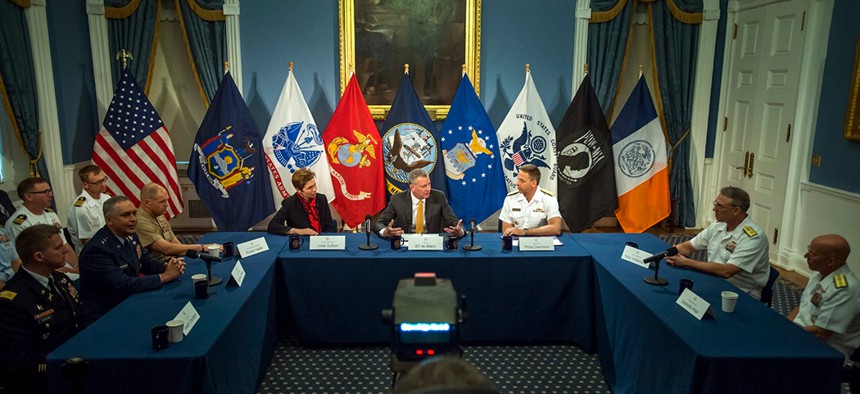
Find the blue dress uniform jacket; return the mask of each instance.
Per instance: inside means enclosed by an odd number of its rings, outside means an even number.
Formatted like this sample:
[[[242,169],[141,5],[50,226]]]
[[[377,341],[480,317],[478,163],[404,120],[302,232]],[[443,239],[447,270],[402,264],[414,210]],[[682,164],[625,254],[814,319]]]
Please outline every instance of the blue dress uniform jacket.
[[[46,376],[46,356],[82,329],[86,323],[83,319],[83,310],[76,290],[71,281],[65,274],[54,271],[52,275],[56,292],[50,291],[29,273],[21,269],[9,280],[0,295],[0,373],[3,385],[9,393],[28,392],[43,392]]]
[[[153,257],[143,248],[136,233],[125,238],[125,245],[105,226],[100,229],[84,247],[80,255],[80,288],[82,299],[86,307],[86,311],[92,319],[98,318],[134,293],[161,288],[161,282],[158,274],[165,272],[166,264]]]

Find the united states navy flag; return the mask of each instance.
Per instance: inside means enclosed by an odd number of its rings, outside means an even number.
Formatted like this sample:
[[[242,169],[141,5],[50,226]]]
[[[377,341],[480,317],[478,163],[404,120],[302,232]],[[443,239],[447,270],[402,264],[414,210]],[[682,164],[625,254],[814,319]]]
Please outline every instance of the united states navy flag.
[[[432,187],[447,194],[447,184],[444,167],[438,143],[438,134],[434,125],[413,87],[407,72],[404,74],[389,113],[382,127],[382,145],[387,191],[392,195],[408,188],[408,175],[412,170],[420,168],[426,171],[429,175]]]
[[[229,72],[226,72],[197,133],[189,162],[188,175],[194,184],[199,197],[209,210],[219,231],[244,231],[256,224],[274,211],[273,197],[269,184],[269,176],[264,160],[259,132]]]
[[[479,223],[485,220],[502,206],[507,190],[502,170],[496,133],[482,104],[478,98],[468,76],[464,73],[447,118],[443,124],[440,134],[440,142],[450,194],[449,202],[453,209],[459,216],[469,219],[474,219]]]

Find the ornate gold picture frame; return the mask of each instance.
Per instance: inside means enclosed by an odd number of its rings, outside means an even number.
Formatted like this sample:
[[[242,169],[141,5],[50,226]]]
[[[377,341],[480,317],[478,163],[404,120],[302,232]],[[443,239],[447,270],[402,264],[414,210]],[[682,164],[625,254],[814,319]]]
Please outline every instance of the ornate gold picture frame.
[[[442,119],[446,117],[460,81],[463,65],[478,94],[480,83],[480,16],[481,0],[339,0],[340,54],[340,89],[343,94],[353,68],[373,119],[385,119],[401,80],[405,64],[409,64],[409,70],[415,89],[432,119]]]
[[[846,122],[843,134],[844,138],[852,140],[856,140],[860,141],[860,38],[859,38],[856,46],[852,80],[850,86],[848,107],[846,113]]]

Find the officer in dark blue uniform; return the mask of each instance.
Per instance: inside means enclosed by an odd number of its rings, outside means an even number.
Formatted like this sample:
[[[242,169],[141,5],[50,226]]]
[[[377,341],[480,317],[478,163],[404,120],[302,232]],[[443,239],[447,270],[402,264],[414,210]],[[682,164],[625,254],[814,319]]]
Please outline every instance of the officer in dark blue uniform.
[[[82,308],[77,291],[68,277],[55,269],[65,265],[67,250],[57,227],[44,224],[36,224],[22,231],[16,240],[16,249],[24,263],[0,293],[0,383],[11,393],[28,392],[44,392],[47,373],[46,355],[55,349],[82,329],[86,322],[82,318]]]
[[[97,232],[84,247],[81,253],[82,259],[87,264],[81,265],[81,294],[88,316],[93,319],[98,318],[134,293],[161,288],[162,284],[172,281],[184,273],[185,264],[182,258],[171,258],[166,263],[154,258],[142,247],[139,239],[135,232],[137,210],[132,202],[124,196],[117,196],[107,200],[103,206],[106,225]]]

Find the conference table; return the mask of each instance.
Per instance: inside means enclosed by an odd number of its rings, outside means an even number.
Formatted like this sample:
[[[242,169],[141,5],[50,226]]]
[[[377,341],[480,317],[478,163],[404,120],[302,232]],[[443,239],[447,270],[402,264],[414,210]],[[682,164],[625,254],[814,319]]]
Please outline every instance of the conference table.
[[[295,251],[285,247],[278,256],[282,275],[289,297],[289,320],[300,341],[311,344],[381,343],[391,341],[391,326],[382,323],[381,310],[392,308],[394,292],[400,279],[411,278],[418,272],[434,272],[438,278],[450,279],[459,296],[466,296],[467,321],[461,326],[461,340],[468,342],[519,343],[560,341],[573,342],[592,352],[594,348],[593,315],[593,275],[591,259],[580,245],[568,237],[562,237],[563,243],[552,251],[520,252],[516,250],[503,251],[500,233],[476,233],[474,243],[482,246],[481,251],[464,251],[461,246],[470,243],[469,235],[460,240],[461,247],[457,250],[428,251],[392,250],[388,241],[372,234],[371,241],[379,246],[377,250],[359,250],[359,245],[366,242],[366,234],[346,234],[346,250],[309,250],[308,241]]]
[[[653,392],[676,393],[774,392],[779,393],[839,393],[843,358],[841,354],[764,304],[747,295],[726,280],[687,269],[661,264],[659,276],[668,280],[668,286],[656,286],[645,283],[643,277],[654,276],[654,272],[620,259],[626,242],[636,242],[641,250],[657,253],[669,246],[657,238],[647,234],[576,234],[571,237],[585,248],[593,258],[596,277],[594,299],[596,310],[597,351],[606,382],[615,393]],[[675,302],[679,295],[679,281],[682,277],[694,281],[692,290],[712,306],[714,317],[706,317],[699,321]],[[733,314],[721,311],[721,294],[726,289],[740,294]]]
[[[210,298],[196,300],[191,275],[206,272],[206,265],[200,259],[187,259],[186,274],[157,290],[134,294],[64,344],[48,355],[50,392],[74,392],[73,377],[64,372],[63,365],[74,356],[86,361],[83,379],[83,392],[95,393],[253,393],[265,372],[277,343],[276,311],[275,280],[276,256],[286,242],[283,237],[261,233],[211,233],[201,239],[202,243],[231,241],[239,243],[260,237],[265,237],[269,250],[246,258],[232,258],[212,265],[212,274],[223,278],[224,282],[210,288]],[[201,316],[185,339],[159,351],[153,350],[150,329],[174,318],[189,301]],[[238,259],[246,273],[241,287],[225,285]]]
[[[362,234],[345,234],[346,250],[309,250],[308,238],[298,250],[289,249],[286,237],[261,233],[210,233],[201,242],[239,242],[265,237],[269,250],[240,260],[247,274],[241,287],[215,286],[209,299],[195,300],[190,274],[206,272],[201,260],[189,260],[186,275],[156,291],[135,294],[48,356],[51,392],[68,392],[73,388],[62,366],[74,356],[85,360],[84,386],[85,392],[213,392],[236,393],[253,392],[261,380],[277,343],[277,320],[286,319],[300,340],[309,344],[384,343],[390,340],[391,328],[382,322],[381,310],[391,308],[398,281],[420,272],[435,272],[437,276],[451,280],[458,294],[467,296],[467,318],[460,335],[465,343],[521,343],[572,342],[598,354],[607,384],[615,392],[699,393],[704,392],[839,392],[842,355],[758,301],[742,293],[733,314],[720,312],[720,291],[737,289],[725,280],[689,270],[662,265],[659,275],[669,280],[668,287],[650,286],[642,280],[654,272],[619,259],[626,241],[638,242],[639,248],[656,254],[668,245],[648,234],[564,234],[554,252],[501,251],[500,234],[476,233],[474,242],[483,246],[481,252],[462,251],[468,237],[461,239],[461,249],[438,251],[392,250],[387,240],[370,236],[379,249],[371,251],[358,250],[367,238]],[[159,352],[151,348],[150,329],[172,319],[188,301],[199,311],[200,319],[185,340]],[[679,278],[693,279],[694,292],[714,306],[714,316],[699,321],[676,304]],[[213,264],[213,274],[227,278],[239,258]]]

